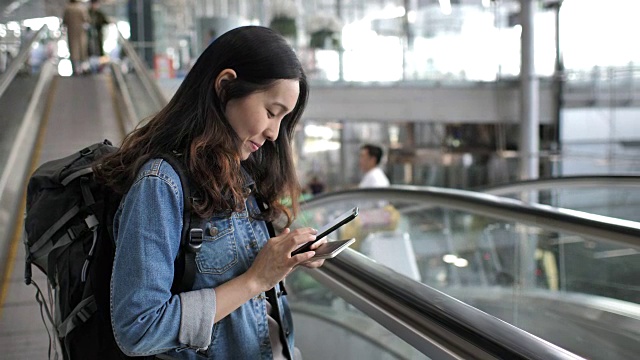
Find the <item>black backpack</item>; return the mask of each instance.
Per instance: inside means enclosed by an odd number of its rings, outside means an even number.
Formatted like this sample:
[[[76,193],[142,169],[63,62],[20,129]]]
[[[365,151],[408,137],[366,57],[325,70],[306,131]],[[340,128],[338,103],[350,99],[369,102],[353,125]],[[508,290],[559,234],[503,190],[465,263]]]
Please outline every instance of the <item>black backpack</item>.
[[[107,140],[81,150],[67,157],[44,163],[32,175],[29,181],[27,191],[25,224],[26,236],[25,242],[26,252],[25,283],[37,286],[36,299],[40,304],[42,316],[47,316],[59,341],[64,359],[115,359],[126,358],[115,342],[111,326],[109,300],[110,282],[115,246],[112,229],[114,215],[122,198],[109,188],[93,180],[92,165],[104,156],[118,149]],[[192,288],[195,272],[195,256],[202,243],[202,230],[190,227],[199,223],[191,212],[191,195],[183,164],[174,154],[158,156],[169,163],[179,175],[183,187],[184,199],[183,225],[180,251],[176,261],[172,293],[178,293]],[[47,275],[49,295],[46,299],[41,290],[32,279],[31,267],[32,263]],[[49,358],[53,347],[57,359],[56,342],[52,342],[50,333]]]

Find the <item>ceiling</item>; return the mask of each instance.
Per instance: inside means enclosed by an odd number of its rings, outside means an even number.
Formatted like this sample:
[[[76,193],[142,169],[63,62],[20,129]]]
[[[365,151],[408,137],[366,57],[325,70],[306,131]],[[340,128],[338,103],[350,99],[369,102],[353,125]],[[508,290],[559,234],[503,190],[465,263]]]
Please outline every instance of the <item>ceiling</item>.
[[[67,0],[0,0],[0,23],[5,23],[11,21],[17,21],[32,18],[51,16],[61,16]]]
[[[61,17],[65,6],[69,0],[0,0],[0,23],[6,23],[9,21],[18,21],[31,18],[50,16],[54,16]],[[452,4],[469,4],[476,5],[480,4],[483,0],[450,0]],[[414,6],[422,7],[428,5],[437,4],[439,0],[417,0]],[[101,0],[102,5],[119,3],[123,2],[126,3],[126,0]],[[512,3],[517,5],[520,0],[500,0],[501,7]],[[347,3],[363,3],[367,0],[352,1],[354,0],[346,0]],[[82,2],[86,2],[89,0],[78,0]],[[400,0],[393,0],[400,3]],[[542,0],[546,2],[552,0]],[[165,1],[170,3],[172,1]]]

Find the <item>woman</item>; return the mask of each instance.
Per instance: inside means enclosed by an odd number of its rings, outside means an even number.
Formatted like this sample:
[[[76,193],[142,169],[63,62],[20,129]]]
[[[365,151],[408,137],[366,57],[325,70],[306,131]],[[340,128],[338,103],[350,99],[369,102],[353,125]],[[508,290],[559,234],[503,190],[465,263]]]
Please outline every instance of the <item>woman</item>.
[[[294,199],[291,212],[278,201],[283,198],[298,199],[300,190],[292,159],[292,141],[295,128],[306,106],[308,91],[305,74],[293,51],[284,39],[268,28],[249,26],[234,29],[216,39],[199,58],[168,105],[150,120],[127,137],[119,150],[96,168],[98,177],[124,195],[114,221],[116,248],[111,286],[111,318],[116,341],[126,355],[137,356],[163,353],[162,358],[256,359],[291,358],[295,351],[290,311],[279,282],[296,266],[319,267],[324,261],[312,259],[314,250],[291,257],[290,252],[305,242],[315,239],[316,229],[284,229],[280,235],[270,238],[265,223],[285,215],[289,226],[298,208]],[[174,151],[182,155],[192,188],[197,188],[193,208],[206,224],[203,245],[196,258],[197,273],[192,291],[172,295],[173,263],[179,248],[183,209],[182,191],[177,172],[157,155]],[[273,288],[278,295],[266,299],[265,292]],[[256,197],[268,206],[260,211]]]

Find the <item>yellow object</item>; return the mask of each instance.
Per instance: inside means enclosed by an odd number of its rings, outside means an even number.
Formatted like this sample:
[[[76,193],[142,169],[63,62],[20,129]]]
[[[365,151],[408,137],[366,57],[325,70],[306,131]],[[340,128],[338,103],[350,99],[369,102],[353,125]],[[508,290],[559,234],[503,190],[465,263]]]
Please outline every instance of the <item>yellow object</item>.
[[[388,204],[381,208],[360,209],[359,215],[352,221],[343,226],[340,230],[340,239],[356,238],[356,242],[350,247],[358,251],[361,242],[368,234],[383,231],[392,231],[397,228],[400,218],[400,212],[392,205]]]

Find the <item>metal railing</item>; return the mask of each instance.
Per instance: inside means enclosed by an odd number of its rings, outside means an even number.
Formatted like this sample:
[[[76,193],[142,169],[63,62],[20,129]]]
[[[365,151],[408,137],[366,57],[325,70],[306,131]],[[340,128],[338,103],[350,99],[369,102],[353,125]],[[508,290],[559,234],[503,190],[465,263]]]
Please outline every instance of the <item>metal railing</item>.
[[[150,74],[146,66],[129,41],[124,38],[119,32],[119,41],[125,53],[125,58],[133,67],[133,74],[141,85],[144,92],[144,101],[150,102],[150,108],[154,111],[158,111],[167,104],[168,100],[155,80]],[[124,74],[119,63],[111,62],[110,67],[113,75],[112,79],[117,90],[116,97],[120,108],[122,109],[121,114],[125,119],[123,119],[125,130],[125,134],[134,129],[142,119],[149,115],[141,113],[136,106],[131,91],[127,83],[127,78],[128,74]]]
[[[42,35],[48,31],[47,25],[44,25],[36,32],[34,34],[27,42],[23,44],[21,49],[17,56],[14,58],[4,74],[0,78],[0,98],[4,93],[9,85],[13,80],[18,72],[24,65],[27,61],[31,50],[32,44],[39,39]]]
[[[127,58],[129,58],[137,74],[139,75],[143,85],[153,101],[156,108],[159,109],[165,106],[168,101],[157,83],[152,79],[146,66],[129,41],[124,38],[120,32],[118,32],[119,36],[119,41],[122,46]]]
[[[462,302],[429,286],[404,276],[351,249],[347,250],[332,260],[326,261],[324,266],[316,270],[306,270],[310,275],[354,306],[426,355],[435,358],[461,358],[470,359],[503,358],[554,359],[579,357]],[[534,225],[543,229],[575,234],[590,239],[640,246],[640,223],[526,203],[516,200],[462,190],[394,186],[389,188],[351,190],[325,194],[309,200],[302,205],[303,212],[324,207],[329,208],[340,202],[352,203],[379,201],[383,199],[392,203],[412,203],[411,211],[415,213],[417,206],[457,209],[519,223]]]
[[[46,103],[45,99],[49,91],[55,75],[55,65],[50,61],[45,61],[32,92],[24,95],[30,98],[23,117],[20,121],[18,130],[10,148],[5,165],[1,170],[0,179],[0,258],[6,259],[5,254],[15,234],[15,224],[18,217],[23,215],[17,211],[24,198],[24,189],[26,185],[26,179],[30,169],[31,161],[37,139],[41,129],[41,125]],[[31,45],[35,41],[46,31],[46,27],[42,27],[29,42],[25,44],[17,57],[12,63],[7,71],[0,79],[0,97],[4,93],[14,79],[20,68],[24,66],[27,61]]]
[[[363,256],[351,249],[347,249],[333,260],[325,262],[324,266],[314,271],[307,271],[315,278],[328,288],[418,350],[431,358],[442,359],[580,359],[580,357],[545,341],[466,304],[437,290],[401,275]]]
[[[536,226],[546,229],[565,232],[591,239],[603,241],[609,241],[636,246],[640,246],[640,223],[582,212],[539,204],[528,204],[523,201],[464,190],[429,187],[407,186],[394,185],[386,188],[369,188],[340,191],[321,195],[308,201],[303,207],[325,205],[337,201],[379,201],[380,199],[421,203],[426,208],[441,206],[505,220]]]

